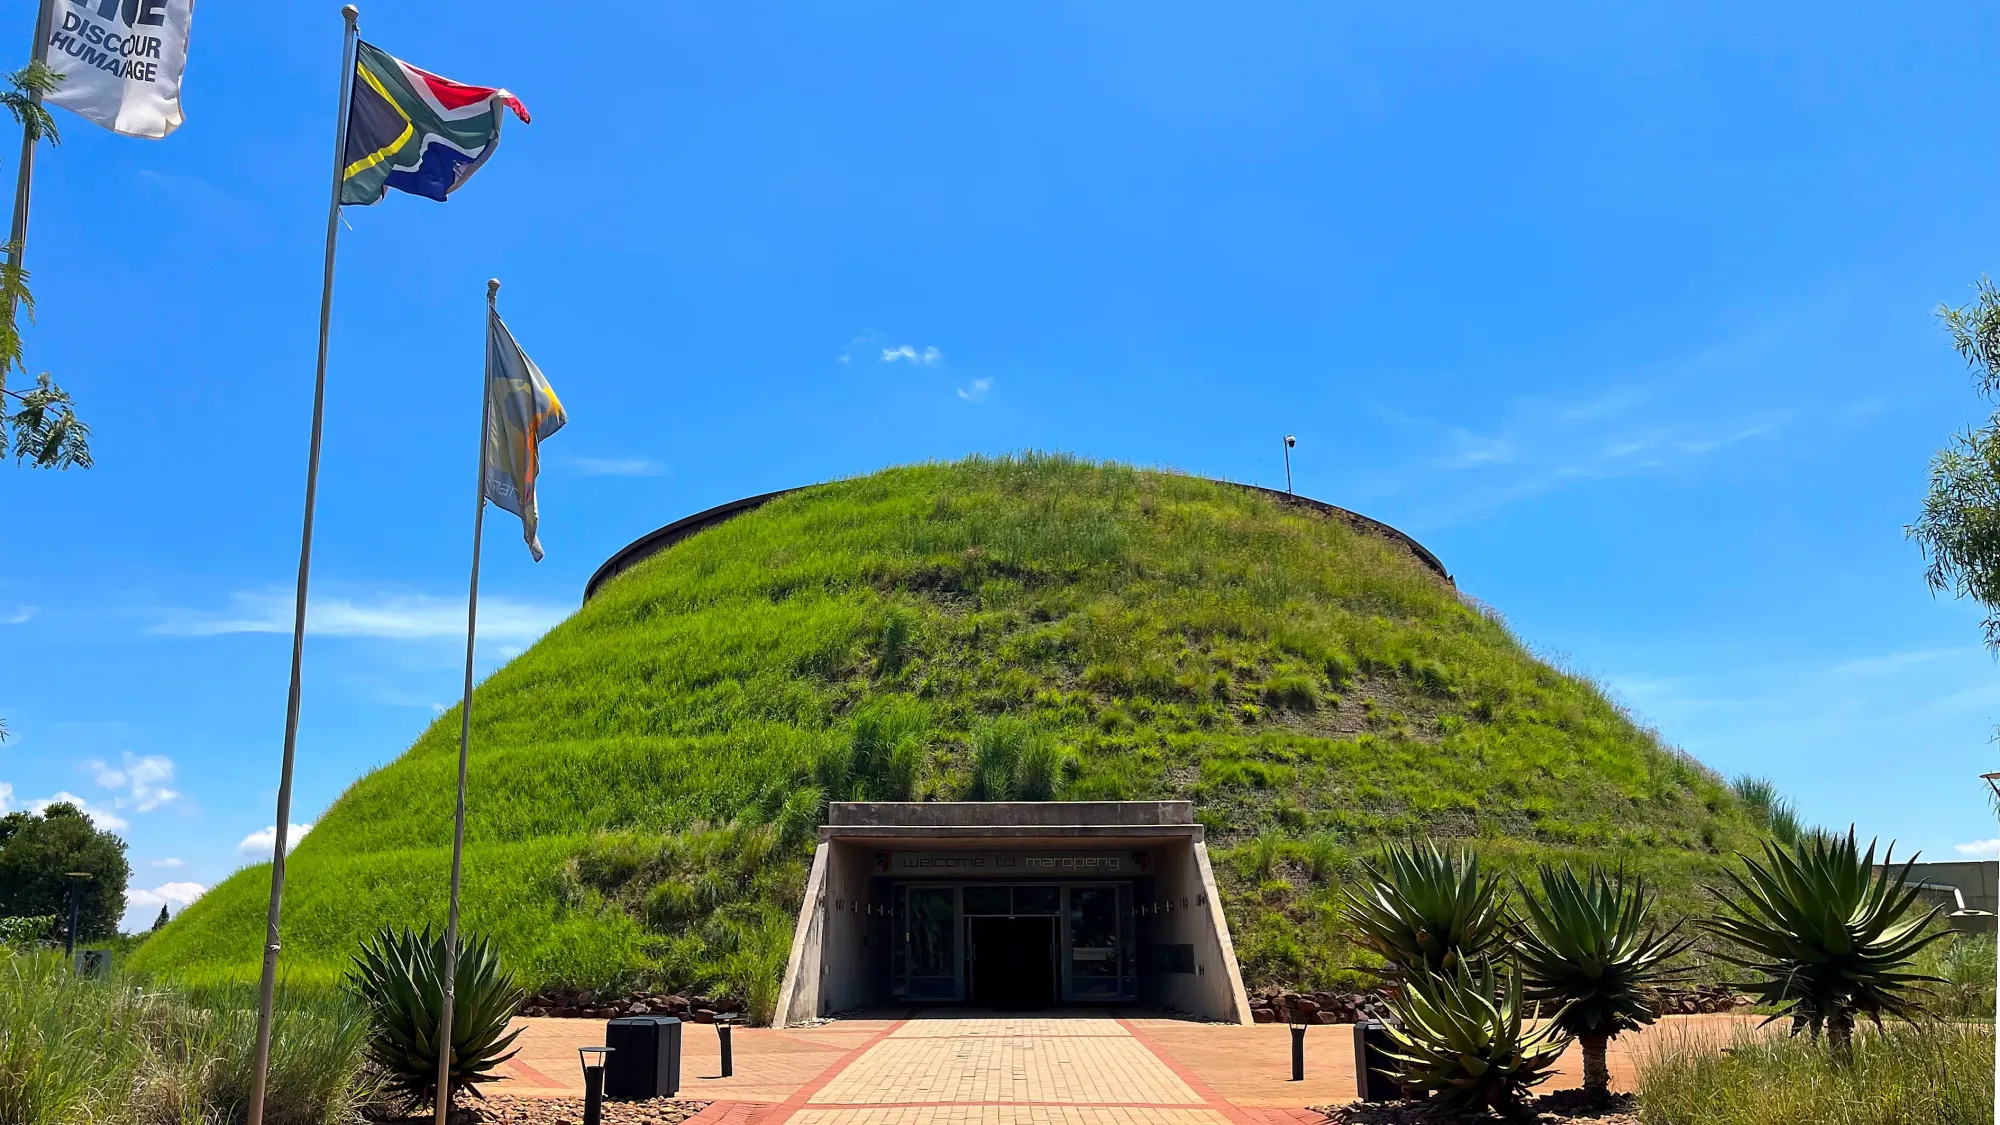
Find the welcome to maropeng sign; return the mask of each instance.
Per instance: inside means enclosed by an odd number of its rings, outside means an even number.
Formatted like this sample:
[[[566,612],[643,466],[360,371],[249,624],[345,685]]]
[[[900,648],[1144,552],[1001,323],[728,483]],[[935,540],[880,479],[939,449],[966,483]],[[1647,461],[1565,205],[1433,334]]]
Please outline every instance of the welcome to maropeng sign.
[[[878,853],[876,859],[877,874],[895,876],[973,876],[1032,877],[1065,876],[1129,876],[1146,872],[1145,854],[1126,851],[1083,852],[1079,851],[927,851]]]

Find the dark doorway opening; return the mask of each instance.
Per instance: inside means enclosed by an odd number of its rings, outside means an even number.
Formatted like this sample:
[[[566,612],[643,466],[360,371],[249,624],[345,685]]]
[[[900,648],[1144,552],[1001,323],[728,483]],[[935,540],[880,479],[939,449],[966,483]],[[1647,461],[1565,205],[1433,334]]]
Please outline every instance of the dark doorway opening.
[[[1056,919],[1051,917],[974,917],[968,918],[971,1002],[982,1007],[1018,1010],[1044,1008],[1056,1001]]]

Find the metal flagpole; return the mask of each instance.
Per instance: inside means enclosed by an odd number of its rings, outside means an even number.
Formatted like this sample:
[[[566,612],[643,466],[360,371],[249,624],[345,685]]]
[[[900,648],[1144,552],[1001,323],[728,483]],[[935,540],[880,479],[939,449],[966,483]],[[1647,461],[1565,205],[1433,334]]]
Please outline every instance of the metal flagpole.
[[[32,181],[33,163],[37,141],[31,128],[24,122],[21,151],[17,166],[17,184],[13,207],[9,241],[6,250],[8,265],[17,268],[23,263]],[[30,55],[30,64],[43,61],[53,22],[54,0],[40,0],[35,26],[35,36]],[[29,96],[31,104],[41,105],[41,95],[32,92]],[[4,382],[4,372],[0,372],[0,382]]]
[[[280,917],[285,872],[293,771],[301,695],[301,672],[318,471],[321,447],[327,352],[344,159],[356,55],[358,9],[350,4],[341,9],[345,25],[331,195],[326,234],[316,370],[305,493],[302,536],[296,587],[289,688],[274,830],[272,877],[259,999],[259,1011],[248,1125],[262,1125],[270,1047],[277,962],[280,949]]]
[[[1989,797],[1996,811],[2000,811],[2000,773],[1987,773],[1981,775],[1981,779],[1989,786]],[[2000,1125],[2000,1045],[1996,1045],[1996,1052],[1994,1085],[1995,1089],[1995,1124]],[[2000,992],[1996,992],[1996,1026],[2000,1026]]]
[[[486,353],[481,391],[482,405],[474,529],[468,601],[466,650],[462,700],[453,850],[450,873],[450,890],[445,942],[446,960],[443,978],[443,996],[439,1051],[438,1083],[435,1104],[435,1125],[446,1125],[450,1104],[449,1074],[454,1052],[451,1045],[455,994],[455,978],[465,820],[466,780],[473,685],[477,611],[491,409],[490,385],[497,297],[501,282],[491,278],[487,284]]]

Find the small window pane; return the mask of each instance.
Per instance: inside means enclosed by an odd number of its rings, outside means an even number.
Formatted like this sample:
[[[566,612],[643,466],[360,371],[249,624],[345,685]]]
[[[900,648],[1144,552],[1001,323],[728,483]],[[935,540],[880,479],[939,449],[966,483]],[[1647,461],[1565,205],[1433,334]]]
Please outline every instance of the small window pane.
[[[1010,909],[1008,888],[1004,886],[996,887],[982,887],[966,886],[963,893],[964,911],[967,915],[1007,915]]]
[[[1013,905],[1015,914],[1056,914],[1060,912],[1060,890],[1056,887],[1015,887]]]

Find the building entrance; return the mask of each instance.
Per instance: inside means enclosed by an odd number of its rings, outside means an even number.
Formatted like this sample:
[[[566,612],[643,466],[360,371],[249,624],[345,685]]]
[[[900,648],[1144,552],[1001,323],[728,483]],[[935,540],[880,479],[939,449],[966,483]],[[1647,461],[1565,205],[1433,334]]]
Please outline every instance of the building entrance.
[[[892,995],[899,1000],[969,1002],[984,1007],[1019,1009],[1082,1001],[1129,1001],[1137,999],[1133,886],[1130,882],[1031,884],[914,882],[892,886],[890,916],[897,921],[890,940]]]
[[[967,919],[969,942],[968,972],[971,1002],[977,1006],[1011,1010],[1031,1010],[1047,1007],[1056,1001],[1056,920],[1051,917],[974,917]]]

